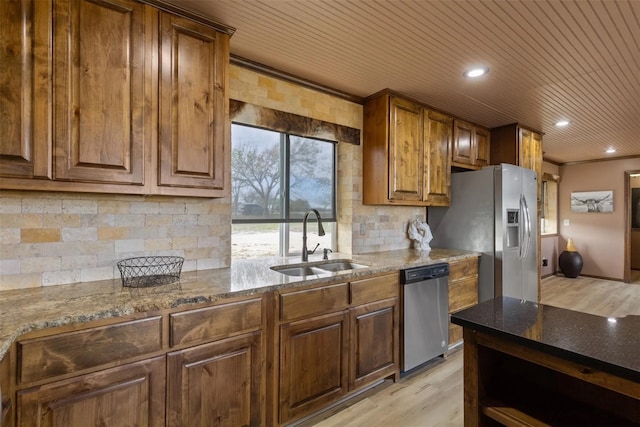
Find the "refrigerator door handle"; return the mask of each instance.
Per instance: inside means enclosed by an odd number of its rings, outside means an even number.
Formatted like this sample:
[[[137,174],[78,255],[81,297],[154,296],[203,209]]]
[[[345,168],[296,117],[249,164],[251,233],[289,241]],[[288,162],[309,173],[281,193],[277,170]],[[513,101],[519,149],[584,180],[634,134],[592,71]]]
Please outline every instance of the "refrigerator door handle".
[[[529,252],[531,244],[531,231],[532,229],[530,212],[525,198],[523,194],[521,197],[523,208],[525,215],[525,231],[527,239],[526,240],[526,246],[524,251],[523,258],[527,256]]]
[[[518,256],[521,260],[525,257],[524,250],[524,239],[525,235],[524,214],[524,198],[521,193],[519,201],[519,208],[520,214],[518,227],[519,241],[519,249]]]

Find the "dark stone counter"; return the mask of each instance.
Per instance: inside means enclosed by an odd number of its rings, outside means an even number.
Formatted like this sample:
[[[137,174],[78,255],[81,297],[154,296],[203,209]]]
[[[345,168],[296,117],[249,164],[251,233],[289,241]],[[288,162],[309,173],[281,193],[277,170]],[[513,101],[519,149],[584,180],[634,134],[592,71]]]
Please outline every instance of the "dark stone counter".
[[[513,341],[523,346],[538,350],[618,376],[640,383],[640,316],[628,316],[621,318],[608,318],[531,302],[523,302],[515,298],[502,297],[487,301],[451,315],[452,323],[468,328]]]

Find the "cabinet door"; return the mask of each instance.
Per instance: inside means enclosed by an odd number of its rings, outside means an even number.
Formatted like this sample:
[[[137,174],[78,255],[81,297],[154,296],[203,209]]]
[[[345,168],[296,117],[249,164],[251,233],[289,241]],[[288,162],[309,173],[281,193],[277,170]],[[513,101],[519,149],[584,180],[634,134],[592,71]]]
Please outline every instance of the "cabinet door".
[[[472,306],[478,303],[478,258],[471,258],[450,263],[449,288],[449,306],[448,310],[450,314]],[[462,327],[453,324],[449,321],[449,346],[450,348],[458,344],[462,339]]]
[[[542,136],[539,134],[526,129],[520,128],[519,130],[520,136],[519,164],[523,167],[536,171],[540,180],[542,164],[542,159],[543,155],[542,150]]]
[[[10,361],[12,351],[10,350],[0,361],[0,426],[14,426],[15,400],[12,393],[9,392],[10,386],[14,380],[11,372]],[[4,389],[4,395],[1,393]]]
[[[265,400],[264,381],[264,363],[261,351],[261,332],[255,332],[223,340],[168,354],[168,397],[167,426],[199,427],[228,426],[260,426],[265,424],[263,405]]]
[[[348,388],[348,344],[347,311],[331,314],[280,325],[279,423],[283,423],[300,417],[333,402],[345,394]]]
[[[533,170],[532,145],[532,138],[533,132],[523,128],[519,128],[518,157],[518,163],[521,167],[528,168]]]
[[[350,390],[356,389],[391,375],[398,373],[399,361],[399,329],[398,298],[392,298],[386,300],[375,302],[352,308],[350,312],[351,353],[349,382]]]
[[[490,164],[490,132],[488,129],[477,127],[475,127],[474,132],[475,157],[473,164],[481,168]]]
[[[154,53],[145,51],[145,13],[151,9],[136,1],[126,0],[58,0],[54,7],[54,93],[55,179],[143,185],[144,178],[145,141],[150,141],[150,128],[145,107],[145,63]]]
[[[524,128],[519,128],[519,156],[518,160],[520,166],[530,169],[536,172],[538,181],[537,190],[537,199],[539,202],[541,198],[542,178],[542,161],[543,157],[542,146],[542,135]]]
[[[51,1],[19,0],[1,0],[0,6],[0,136],[0,176],[20,178],[51,177],[50,162],[51,151],[50,122],[51,118],[50,79],[50,59]]]
[[[490,130],[482,128],[461,120],[454,120],[454,131],[452,157],[452,162],[465,166],[473,166],[473,169],[479,169],[489,164],[490,146]]]
[[[451,157],[452,125],[453,121],[451,117],[432,111],[425,111],[424,127],[425,137],[425,180],[424,199],[430,206],[446,206],[450,205]]]
[[[164,426],[165,416],[165,358],[163,356],[152,359],[48,384],[18,392],[17,396],[18,402],[17,427],[31,427],[36,426],[49,427],[124,426]]]
[[[423,195],[424,151],[422,113],[422,108],[414,103],[398,98],[392,97],[390,101],[389,156],[389,200],[422,201]]]
[[[162,13],[161,18],[161,57],[160,61],[159,170],[158,185],[220,190],[225,187],[225,159],[227,155],[229,133],[226,65],[229,59],[228,36],[217,32],[210,27],[168,14]]]
[[[475,157],[473,141],[474,128],[472,124],[459,120],[454,120],[454,133],[452,155],[452,160],[453,162],[465,165],[473,165]]]

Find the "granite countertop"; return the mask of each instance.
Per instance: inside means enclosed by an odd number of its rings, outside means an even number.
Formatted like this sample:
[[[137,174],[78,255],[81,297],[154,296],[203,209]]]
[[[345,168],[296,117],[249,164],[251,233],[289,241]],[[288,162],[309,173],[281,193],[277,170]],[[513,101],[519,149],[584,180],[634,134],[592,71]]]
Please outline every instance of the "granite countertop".
[[[404,268],[441,262],[448,262],[479,255],[473,252],[434,248],[429,252],[410,249],[373,253],[353,256],[337,253],[331,254],[330,259],[349,259],[368,268],[302,277],[285,276],[270,269],[270,266],[302,264],[299,258],[273,258],[237,260],[229,268],[182,273],[179,282],[155,287],[139,288],[124,287],[119,279],[5,291],[0,291],[0,360],[4,357],[11,345],[23,333],[46,328],[132,314],[186,306],[199,303],[214,302],[221,299],[256,294],[278,289],[316,283],[326,283],[341,279],[348,280],[367,275],[398,270]],[[321,256],[310,256],[310,262],[321,260]]]
[[[536,349],[640,383],[640,316],[630,315],[620,318],[608,318],[561,308],[504,297],[486,301],[468,309],[452,314],[452,322],[461,326],[513,340],[524,346]]]

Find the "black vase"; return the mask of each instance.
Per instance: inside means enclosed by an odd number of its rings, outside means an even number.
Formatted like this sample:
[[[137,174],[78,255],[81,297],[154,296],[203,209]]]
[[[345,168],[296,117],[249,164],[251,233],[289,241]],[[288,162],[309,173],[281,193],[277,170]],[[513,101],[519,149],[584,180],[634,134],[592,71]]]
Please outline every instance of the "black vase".
[[[563,251],[559,257],[559,267],[562,273],[567,277],[572,278],[576,278],[580,273],[582,269],[583,265],[583,260],[579,252],[575,251]]]

